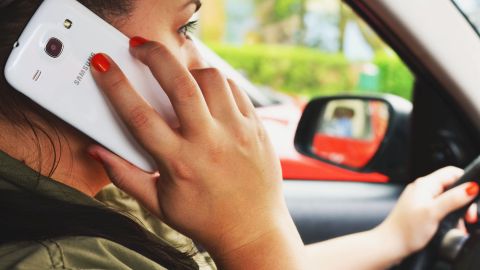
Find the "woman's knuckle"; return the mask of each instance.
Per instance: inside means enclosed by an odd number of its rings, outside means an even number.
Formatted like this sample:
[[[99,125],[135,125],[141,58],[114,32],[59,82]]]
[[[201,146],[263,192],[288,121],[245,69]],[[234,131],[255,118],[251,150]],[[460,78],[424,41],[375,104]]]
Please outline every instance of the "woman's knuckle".
[[[124,87],[126,83],[126,78],[123,74],[117,73],[115,73],[111,75],[107,83],[107,88],[115,91]]]
[[[455,171],[459,170],[459,168],[451,165],[444,168],[447,170],[450,171]]]
[[[268,136],[266,131],[264,127],[261,124],[257,129],[257,135],[260,141],[264,142],[268,140]]]
[[[125,179],[122,173],[118,171],[114,170],[112,170],[107,173],[112,181],[118,188],[123,190],[125,187]]]
[[[148,66],[149,66],[153,65],[155,61],[158,61],[158,59],[164,59],[168,57],[172,57],[172,54],[168,47],[161,43],[152,43],[148,45],[140,56],[141,60]]]
[[[171,160],[169,166],[172,174],[177,178],[185,180],[189,180],[194,178],[195,174],[190,166],[183,161],[178,159],[174,160]]]
[[[133,127],[137,129],[141,129],[146,127],[147,125],[148,127],[149,119],[149,115],[146,109],[142,107],[138,106],[139,107],[134,107],[130,112],[128,117],[129,119],[129,124]]]
[[[218,69],[214,68],[204,68],[206,69],[201,69],[192,71],[192,74],[195,78],[199,85],[203,85],[207,86],[212,84],[212,82],[222,81],[226,82],[226,78],[224,76]]]
[[[416,185],[417,185],[416,182],[417,181],[410,183],[406,186],[405,190],[407,191],[411,191],[411,190],[415,189]]]
[[[240,130],[238,131],[237,131],[235,135],[236,141],[239,146],[245,147],[251,145],[252,141],[251,135],[246,132],[247,131]]]
[[[233,79],[227,78],[226,79],[228,84],[232,87],[234,87],[238,89],[239,88],[235,81],[231,80]]]
[[[225,148],[221,145],[217,143],[211,143],[208,148],[207,153],[208,151],[208,157],[211,163],[217,164],[224,160],[225,156]]]
[[[421,177],[414,181],[415,184],[419,184],[425,182],[426,181],[426,177]]]
[[[195,84],[187,77],[183,75],[180,75],[172,78],[172,83],[178,87],[179,91],[175,91],[175,96],[178,102],[182,102],[183,100],[187,100],[193,98],[191,97],[195,97],[197,92],[197,88]]]
[[[452,196],[451,203],[451,205],[456,206],[461,206],[467,203],[466,199],[469,197],[466,196]]]
[[[204,78],[208,78],[211,80],[225,80],[226,82],[226,79],[222,72],[216,68],[207,68],[202,71],[202,76],[206,77]]]
[[[151,46],[148,47],[146,57],[149,59],[156,59],[166,57],[170,55],[171,55],[171,53],[167,46],[161,43],[152,43]]]

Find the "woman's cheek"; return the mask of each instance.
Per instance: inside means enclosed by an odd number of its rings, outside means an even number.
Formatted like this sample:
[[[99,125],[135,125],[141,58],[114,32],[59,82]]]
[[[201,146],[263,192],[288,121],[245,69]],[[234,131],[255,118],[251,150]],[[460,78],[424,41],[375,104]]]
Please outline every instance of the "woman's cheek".
[[[207,63],[203,59],[203,58],[198,50],[195,46],[193,42],[182,35],[177,33],[165,35],[158,35],[155,39],[161,42],[170,49],[170,50],[180,63],[186,67],[190,70],[207,68],[208,67]]]

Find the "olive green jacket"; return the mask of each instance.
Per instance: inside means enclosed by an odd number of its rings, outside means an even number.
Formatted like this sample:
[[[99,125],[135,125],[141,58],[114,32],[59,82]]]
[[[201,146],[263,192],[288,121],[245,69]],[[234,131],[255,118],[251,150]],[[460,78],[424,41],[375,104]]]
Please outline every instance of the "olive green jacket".
[[[117,269],[166,269],[140,254],[112,241],[100,238],[79,236],[56,239],[40,242],[26,242],[16,243],[0,246],[0,269]],[[134,216],[149,230],[183,251],[195,250],[195,246],[191,240],[173,230],[148,213],[133,199],[113,186],[109,186],[99,193],[96,199],[91,198],[78,191],[49,178],[43,177],[39,178],[37,173],[18,161],[0,151],[0,190],[22,191],[40,193],[54,198],[79,204],[94,206],[103,203],[120,210],[127,211]],[[199,253],[194,258],[201,269],[215,269],[214,263],[208,255]]]

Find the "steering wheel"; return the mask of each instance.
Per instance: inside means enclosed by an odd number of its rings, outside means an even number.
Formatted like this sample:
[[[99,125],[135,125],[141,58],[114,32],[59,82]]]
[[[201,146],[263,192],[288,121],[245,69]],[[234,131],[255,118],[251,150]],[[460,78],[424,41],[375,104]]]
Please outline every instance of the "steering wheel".
[[[431,270],[439,259],[448,259],[453,260],[458,257],[459,251],[468,247],[468,252],[476,251],[478,259],[471,256],[461,256],[470,261],[468,263],[455,261],[455,265],[464,265],[452,268],[465,270],[474,269],[480,269],[480,258],[479,254],[480,246],[480,234],[472,237],[455,237],[448,239],[460,220],[467,212],[469,205],[456,211],[447,216],[440,224],[438,229],[435,235],[427,246],[419,252],[409,257],[400,264],[398,268],[408,270]],[[465,168],[465,173],[451,188],[455,187],[464,183],[474,181],[480,184],[480,156]],[[472,266],[472,258],[477,262]],[[443,257],[439,255],[442,253]]]

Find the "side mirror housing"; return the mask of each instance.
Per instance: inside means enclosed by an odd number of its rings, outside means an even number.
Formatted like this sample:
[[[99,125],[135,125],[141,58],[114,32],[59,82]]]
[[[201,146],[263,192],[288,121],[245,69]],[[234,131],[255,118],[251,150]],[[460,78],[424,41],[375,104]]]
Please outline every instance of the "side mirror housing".
[[[295,147],[301,154],[338,166],[351,170],[362,172],[377,172],[387,175],[393,181],[403,181],[408,180],[409,176],[408,164],[409,152],[410,117],[412,109],[412,103],[402,98],[392,95],[362,96],[346,95],[344,96],[322,97],[312,101],[307,105],[300,121],[295,138]]]

